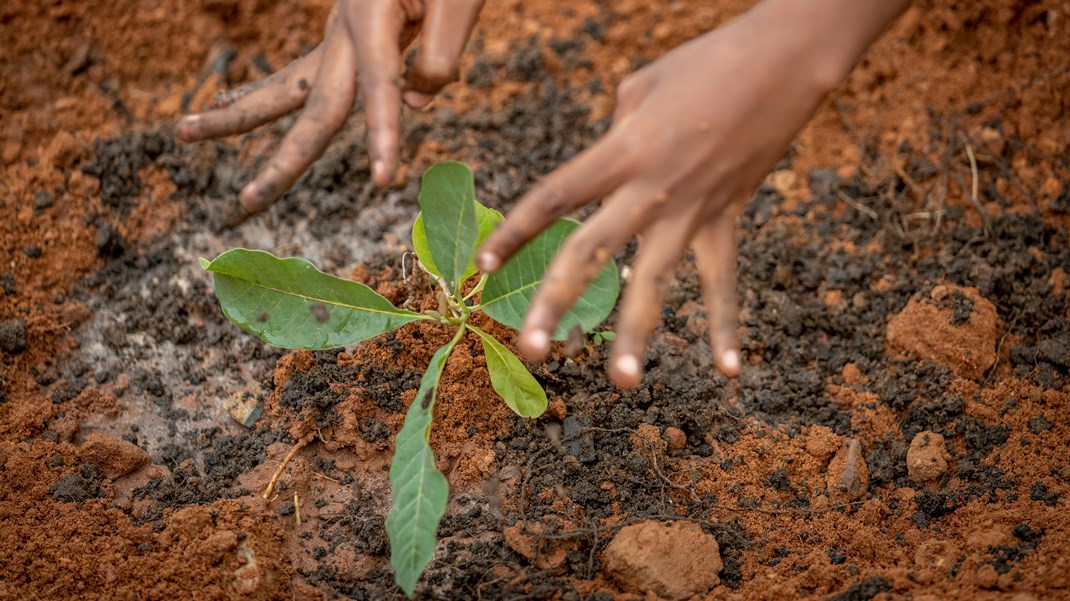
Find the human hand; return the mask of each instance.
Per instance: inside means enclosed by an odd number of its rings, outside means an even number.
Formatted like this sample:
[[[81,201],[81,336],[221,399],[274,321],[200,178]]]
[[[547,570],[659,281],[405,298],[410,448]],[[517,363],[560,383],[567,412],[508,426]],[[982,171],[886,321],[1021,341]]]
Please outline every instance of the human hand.
[[[414,108],[423,108],[443,86],[458,79],[460,57],[482,6],[482,0],[339,0],[330,13],[323,42],[310,53],[257,84],[220,94],[214,109],[182,118],[176,126],[176,140],[190,142],[247,132],[304,106],[304,112],[285,136],[276,154],[239,195],[240,206],[228,220],[234,223],[271,206],[324,152],[333,136],[343,127],[358,95],[364,100],[373,180],[379,186],[390,184],[399,161],[400,111],[402,101]],[[422,42],[413,67],[402,77],[401,51],[411,43],[422,27]]]
[[[564,243],[530,305],[519,339],[519,350],[533,361],[545,358],[553,329],[613,253],[638,233],[641,244],[622,304],[610,365],[610,379],[624,389],[640,384],[645,346],[658,321],[666,292],[677,264],[691,246],[703,285],[714,363],[727,376],[739,374],[740,358],[736,330],[735,220],[743,205],[826,95],[844,76],[867,45],[907,4],[900,0],[825,0],[813,3],[770,0],[744,16],[673,51],[625,80],[618,89],[618,104],[613,125],[602,139],[548,176],[521,200],[479,250],[478,263],[483,271],[494,271],[554,220],[604,195],[604,205]],[[853,37],[837,38],[828,32],[845,30],[843,23],[852,23]]]

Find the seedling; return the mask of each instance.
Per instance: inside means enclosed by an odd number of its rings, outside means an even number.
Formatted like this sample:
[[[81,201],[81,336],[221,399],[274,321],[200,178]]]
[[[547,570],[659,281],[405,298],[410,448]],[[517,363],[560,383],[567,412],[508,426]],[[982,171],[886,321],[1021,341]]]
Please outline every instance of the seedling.
[[[393,502],[386,524],[397,585],[410,597],[434,551],[438,525],[447,505],[448,489],[446,478],[436,467],[433,452],[428,443],[438,385],[451,352],[469,331],[481,339],[492,386],[510,408],[521,417],[539,417],[548,406],[545,391],[514,354],[494,337],[468,322],[472,314],[480,310],[507,327],[518,328],[548,265],[565,239],[580,224],[570,220],[558,220],[494,274],[482,275],[466,294],[464,284],[478,273],[472,260],[477,246],[504,217],[476,201],[472,170],[462,163],[446,162],[427,169],[419,197],[421,211],[413,224],[412,239],[418,262],[435,286],[439,309],[419,313],[396,307],[365,284],[320,273],[311,262],[298,258],[279,259],[267,252],[239,248],[226,251],[211,262],[201,258],[202,266],[215,274],[215,290],[225,315],[240,327],[274,346],[314,350],[338,348],[390,332],[416,320],[434,321],[457,331],[449,342],[434,353],[396,439],[390,474]],[[607,317],[620,293],[616,266],[609,262],[557,327],[553,338],[563,341],[572,327],[589,333]]]

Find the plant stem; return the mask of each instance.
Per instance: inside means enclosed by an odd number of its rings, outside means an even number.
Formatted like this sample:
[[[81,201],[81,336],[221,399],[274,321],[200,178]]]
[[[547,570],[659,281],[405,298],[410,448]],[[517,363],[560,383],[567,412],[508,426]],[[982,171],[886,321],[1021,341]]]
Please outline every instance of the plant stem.
[[[480,279],[475,288],[462,298],[462,302],[470,299],[478,293],[482,291],[487,281],[489,274],[482,274]]]

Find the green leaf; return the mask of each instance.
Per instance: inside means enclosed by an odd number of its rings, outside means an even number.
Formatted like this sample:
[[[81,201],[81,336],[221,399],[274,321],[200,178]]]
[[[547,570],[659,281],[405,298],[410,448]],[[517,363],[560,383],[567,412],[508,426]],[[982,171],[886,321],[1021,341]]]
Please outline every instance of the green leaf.
[[[364,284],[328,275],[316,269],[312,263],[300,258],[279,259],[268,252],[238,248],[226,251],[213,261],[201,260],[202,267],[215,274],[215,291],[225,315],[237,325],[270,344],[282,347],[315,350],[337,348],[388,332],[414,320],[427,318],[420,314],[396,308],[386,299]]]
[[[443,162],[432,166],[424,174],[419,199],[429,253],[436,268],[454,293],[458,293],[467,268],[472,261],[479,233],[477,220],[473,173],[467,165],[457,162]]]
[[[513,411],[522,417],[533,418],[538,417],[544,413],[547,407],[547,398],[544,390],[517,357],[491,335],[469,324],[467,327],[481,337],[487,365],[493,388]]]
[[[391,545],[391,561],[398,586],[411,597],[417,583],[434,552],[438,526],[445,509],[448,497],[448,485],[445,477],[435,466],[434,454],[428,443],[438,385],[448,357],[458,340],[459,336],[434,354],[422,379],[416,396],[409,408],[402,428],[396,437],[394,454],[389,475],[392,489],[393,504],[385,526]]]
[[[546,270],[552,259],[565,240],[580,224],[574,220],[559,219],[542,233],[528,244],[500,269],[488,277],[481,299],[481,308],[495,320],[510,327],[519,328],[537,287],[542,281]],[[553,335],[555,340],[564,340],[572,327],[577,325],[586,333],[596,327],[608,316],[616,302],[619,292],[619,282],[615,263],[611,259],[604,267],[573,306],[564,314]]]
[[[437,276],[443,276],[434,263],[427,241],[426,233],[423,222],[423,212],[417,215],[412,228],[412,239],[413,247],[418,259],[428,271]],[[500,212],[486,207],[475,200],[476,208],[477,225],[479,232],[476,247],[482,244],[499,222],[504,221],[504,216]],[[465,270],[462,282],[478,272],[473,258]]]

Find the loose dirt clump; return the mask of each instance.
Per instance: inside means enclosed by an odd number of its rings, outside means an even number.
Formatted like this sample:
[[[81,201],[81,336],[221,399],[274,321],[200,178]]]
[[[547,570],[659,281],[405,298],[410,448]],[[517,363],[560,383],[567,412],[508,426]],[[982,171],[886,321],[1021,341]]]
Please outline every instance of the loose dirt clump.
[[[904,309],[889,320],[886,333],[887,340],[893,347],[918,357],[948,366],[953,372],[962,377],[978,379],[996,362],[996,346],[999,334],[996,310],[992,303],[980,296],[975,289],[938,285],[926,294],[922,292],[914,296]]]
[[[606,548],[606,568],[609,574],[628,589],[643,593],[650,592],[669,599],[684,599],[704,593],[719,583],[718,573],[723,568],[716,539],[706,533],[695,523],[679,522],[667,525],[649,520],[621,528]]]

